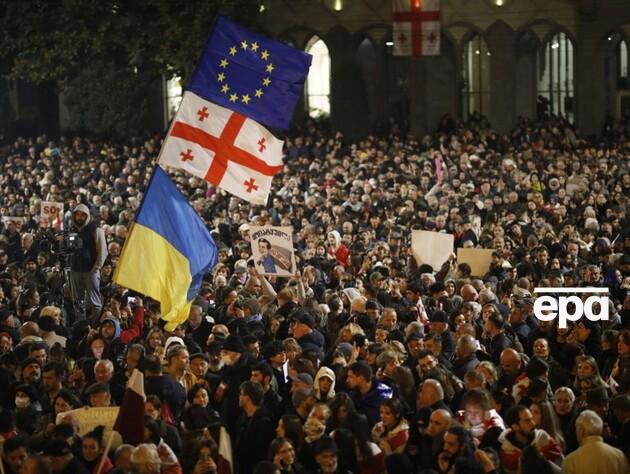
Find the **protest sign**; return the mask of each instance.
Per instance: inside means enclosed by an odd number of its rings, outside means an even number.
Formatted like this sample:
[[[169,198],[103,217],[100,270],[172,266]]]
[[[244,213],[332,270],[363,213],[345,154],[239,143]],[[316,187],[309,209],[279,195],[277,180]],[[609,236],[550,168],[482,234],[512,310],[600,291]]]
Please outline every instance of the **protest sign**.
[[[450,254],[453,253],[454,239],[452,234],[418,230],[413,230],[411,239],[412,241],[412,248],[418,265],[427,264],[431,266],[437,272],[448,259]]]
[[[106,432],[112,431],[119,411],[119,407],[84,407],[64,412],[57,415],[57,424],[63,419],[68,416],[77,419],[79,423],[79,435],[82,436],[91,431],[97,426],[102,425],[105,427]]]
[[[492,254],[495,249],[465,248],[459,248],[457,251],[457,260],[458,264],[463,263],[468,263],[471,268],[471,275],[477,277],[483,277],[489,270],[492,260]]]
[[[291,276],[295,274],[296,270],[295,258],[293,249],[292,232],[292,227],[278,227],[266,226],[264,227],[252,226],[250,230],[253,260],[259,273],[264,275],[285,276]]]
[[[43,201],[41,204],[40,223],[40,227],[44,228],[53,227],[59,230],[63,230],[63,215],[64,203],[60,202],[51,202]]]

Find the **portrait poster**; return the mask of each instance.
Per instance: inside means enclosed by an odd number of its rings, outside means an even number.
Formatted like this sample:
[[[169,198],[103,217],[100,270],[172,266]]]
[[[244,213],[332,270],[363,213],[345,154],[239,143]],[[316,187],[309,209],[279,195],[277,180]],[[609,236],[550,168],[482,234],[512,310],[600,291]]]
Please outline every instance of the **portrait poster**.
[[[264,275],[288,277],[294,275],[296,271],[296,266],[292,236],[292,227],[258,226],[251,226],[250,231],[252,250],[252,257],[256,268],[259,273]]]

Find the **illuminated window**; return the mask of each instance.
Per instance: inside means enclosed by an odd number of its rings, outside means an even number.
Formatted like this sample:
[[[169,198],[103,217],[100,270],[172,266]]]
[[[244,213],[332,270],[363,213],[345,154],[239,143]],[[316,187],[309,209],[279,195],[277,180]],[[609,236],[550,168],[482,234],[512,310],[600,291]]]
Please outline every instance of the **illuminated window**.
[[[328,49],[324,41],[317,37],[313,37],[308,43],[305,51],[313,56],[312,63],[310,68],[305,86],[307,101],[307,109],[310,115],[317,116],[330,113],[330,74],[331,62]]]
[[[573,123],[575,110],[574,103],[574,49],[570,38],[564,33],[558,33],[546,44],[545,51],[544,69],[539,81],[538,87],[539,103],[541,97],[548,112],[557,115],[562,115]]]
[[[166,80],[165,89],[165,112],[166,127],[168,125],[175,115],[182,100],[183,91],[181,83],[181,76],[174,75],[169,79]]]
[[[463,67],[464,85],[462,101],[463,109],[463,118],[466,119],[475,112],[483,114],[488,114],[490,107],[490,53],[486,43],[479,35],[475,35],[464,46],[462,62]]]
[[[628,77],[628,48],[626,40],[620,40],[618,47],[618,65],[619,77]]]

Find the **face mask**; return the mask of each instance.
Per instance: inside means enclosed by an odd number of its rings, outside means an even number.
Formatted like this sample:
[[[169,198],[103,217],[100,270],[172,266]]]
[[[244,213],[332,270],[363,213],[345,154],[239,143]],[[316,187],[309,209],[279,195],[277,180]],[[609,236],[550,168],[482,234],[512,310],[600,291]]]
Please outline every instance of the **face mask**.
[[[15,400],[15,404],[17,408],[25,408],[29,406],[31,402],[29,397],[16,397]]]

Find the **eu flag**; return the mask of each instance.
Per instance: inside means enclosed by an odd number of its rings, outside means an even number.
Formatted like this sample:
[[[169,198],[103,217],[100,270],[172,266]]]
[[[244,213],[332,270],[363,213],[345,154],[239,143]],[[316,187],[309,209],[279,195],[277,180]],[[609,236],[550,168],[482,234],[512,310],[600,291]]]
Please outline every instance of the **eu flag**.
[[[240,113],[271,128],[288,129],[293,110],[301,92],[310,66],[312,57],[308,54],[255,33],[219,15],[214,29],[209,39],[189,85],[189,90],[206,99]]]

